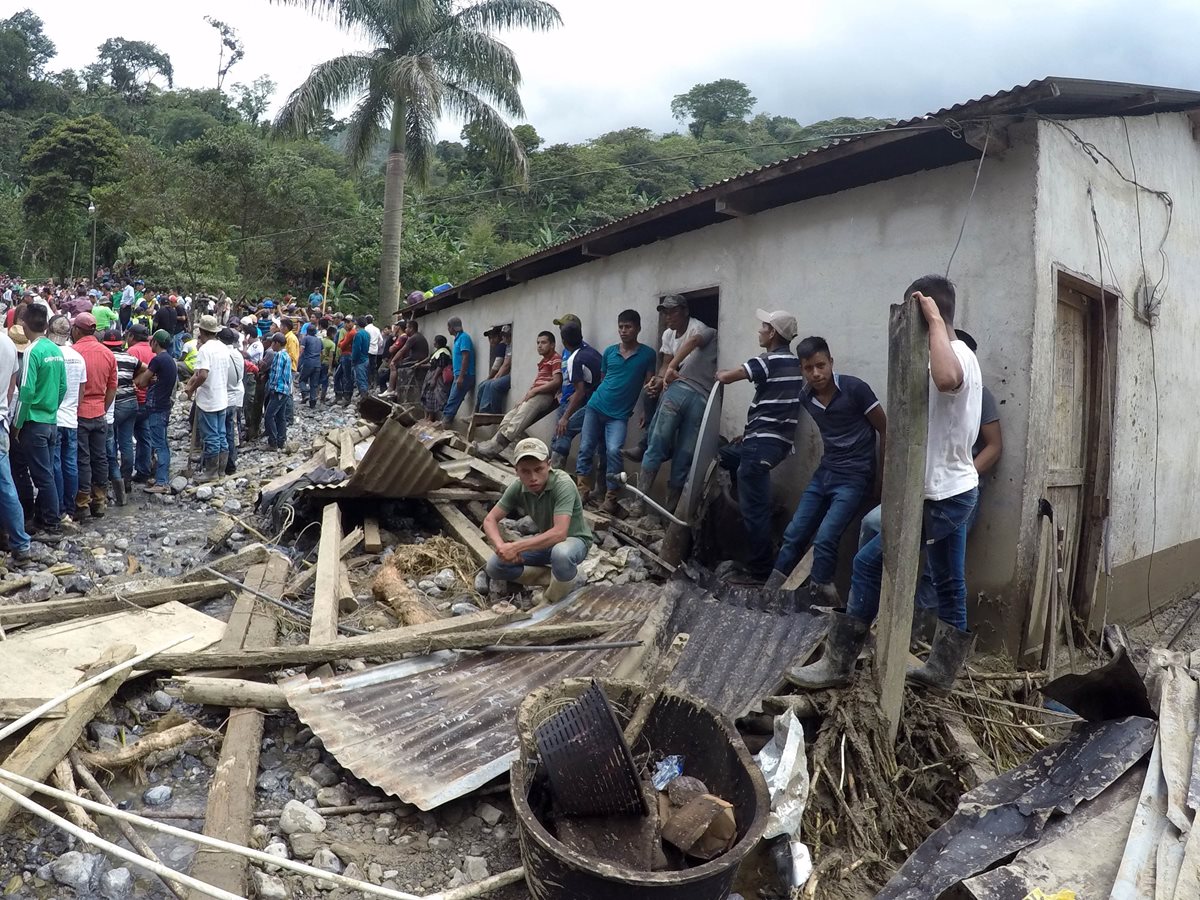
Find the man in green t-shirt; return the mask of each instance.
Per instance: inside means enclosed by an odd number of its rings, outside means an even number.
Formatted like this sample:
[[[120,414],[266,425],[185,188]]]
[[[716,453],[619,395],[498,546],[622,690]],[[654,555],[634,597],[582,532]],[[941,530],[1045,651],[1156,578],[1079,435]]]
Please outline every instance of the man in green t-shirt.
[[[487,561],[486,570],[491,578],[525,584],[544,583],[546,565],[550,566],[550,581],[543,598],[546,603],[554,602],[569,594],[576,577],[579,563],[585,558],[593,541],[593,534],[584,519],[582,503],[577,487],[568,474],[549,466],[550,451],[543,442],[535,438],[527,438],[517,443],[514,455],[514,467],[519,480],[510,484],[483,523],[483,531],[497,552]],[[511,542],[506,541],[499,531],[499,521],[514,512],[531,518],[538,529],[538,534]]]
[[[97,335],[108,329],[118,320],[118,315],[112,308],[112,301],[111,297],[101,297],[91,311],[93,316],[96,320],[97,326]]]

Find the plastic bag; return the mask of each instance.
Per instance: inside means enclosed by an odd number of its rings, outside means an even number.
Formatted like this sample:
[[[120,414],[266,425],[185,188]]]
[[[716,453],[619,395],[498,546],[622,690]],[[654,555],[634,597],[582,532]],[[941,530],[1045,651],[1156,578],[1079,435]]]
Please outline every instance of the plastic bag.
[[[755,759],[765,778],[769,790],[771,811],[768,817],[763,839],[786,835],[797,840],[809,790],[809,779],[803,727],[793,711],[789,710],[775,719],[773,739],[759,752]]]

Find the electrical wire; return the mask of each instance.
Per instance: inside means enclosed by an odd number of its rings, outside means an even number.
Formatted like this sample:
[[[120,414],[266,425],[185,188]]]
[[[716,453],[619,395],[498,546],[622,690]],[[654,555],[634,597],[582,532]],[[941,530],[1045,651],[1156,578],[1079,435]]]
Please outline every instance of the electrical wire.
[[[951,266],[961,243],[975,196],[987,151],[990,138],[991,125],[989,121],[985,133],[984,142],[971,190],[969,195],[958,235],[946,267],[945,278],[949,278]]]

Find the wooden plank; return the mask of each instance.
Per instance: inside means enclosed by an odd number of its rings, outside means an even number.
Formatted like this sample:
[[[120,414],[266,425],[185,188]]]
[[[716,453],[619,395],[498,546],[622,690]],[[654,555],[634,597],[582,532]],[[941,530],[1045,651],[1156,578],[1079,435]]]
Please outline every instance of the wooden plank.
[[[165,685],[164,690],[169,694],[190,703],[237,708],[276,709],[286,709],[288,705],[283,689],[276,685],[231,678],[223,678],[199,676],[181,676]]]
[[[61,760],[65,758],[87,725],[112,698],[131,673],[127,669],[78,694],[66,702],[66,715],[62,719],[36,723],[26,736],[4,760],[3,768],[37,781],[45,781]],[[125,644],[108,647],[97,661],[84,675],[81,681],[132,658],[137,653],[134,647]],[[19,808],[8,797],[0,797],[0,832]],[[28,789],[12,786],[26,797],[31,793]]]
[[[427,492],[424,499],[431,501],[445,501],[458,502],[477,501],[494,503],[501,495],[501,491],[466,488],[442,488]]]
[[[323,644],[333,642],[337,637],[338,604],[337,599],[340,565],[340,545],[342,538],[341,514],[339,505],[335,502],[326,505],[323,512],[317,563],[312,616],[309,637],[309,644]]]
[[[237,529],[237,524],[234,519],[227,515],[221,515],[215,524],[211,527],[206,536],[206,545],[213,547],[219,547]]]
[[[888,429],[884,464],[883,499],[884,570],[881,588],[875,672],[881,707],[892,741],[896,738],[901,712],[916,584],[918,579],[927,435],[929,376],[928,328],[916,299],[908,298],[902,304],[892,305],[889,324]]]
[[[0,606],[0,625],[15,623],[40,624],[60,622],[84,616],[96,616],[129,610],[133,607],[149,608],[174,601],[187,603],[216,598],[230,591],[228,583],[215,579],[201,581],[171,584],[146,588],[138,588],[91,597],[6,606]]]
[[[317,576],[317,566],[313,565],[296,576],[288,585],[285,591],[285,596],[297,597],[304,592]],[[362,540],[364,533],[362,528],[356,528],[342,539],[339,549],[340,558],[345,556]]]
[[[221,556],[206,565],[221,574],[231,575],[246,571],[253,565],[266,562],[271,552],[263,543],[252,543],[233,553]],[[201,568],[182,577],[182,581],[189,582],[207,580],[212,576]]]
[[[346,567],[342,566],[339,571],[336,600],[338,612],[343,615],[355,612],[359,608],[351,585]]]
[[[806,553],[796,565],[782,585],[782,590],[797,590],[810,575],[813,562],[813,549],[811,546]]]
[[[238,595],[229,618],[224,636],[217,646],[223,650],[239,649],[243,646],[255,608],[255,596],[247,590]],[[255,565],[250,568],[244,580],[244,585],[251,590],[261,590],[266,570],[266,565]]]
[[[343,430],[339,436],[339,468],[348,475],[353,474],[356,464],[354,452],[354,439],[352,433],[348,430]]]
[[[47,698],[0,698],[0,722],[15,720],[29,713],[46,702]],[[64,708],[60,707],[43,714],[40,718],[63,718],[66,714]]]
[[[497,644],[524,645],[550,645],[565,641],[602,636],[621,626],[629,624],[629,620],[607,621],[532,626],[519,629],[488,628],[450,633],[416,634],[404,628],[345,638],[322,644],[293,645],[270,648],[245,648],[235,651],[214,651],[158,654],[139,665],[143,670],[188,671],[200,669],[248,668],[275,668],[315,664],[356,657],[388,659],[411,653],[424,654],[447,649],[476,649]]]
[[[315,455],[299,467],[285,472],[261,487],[258,496],[266,495],[284,489],[304,477],[314,472],[324,464],[324,453]]]
[[[485,565],[495,551],[483,536],[479,528],[470,521],[464,513],[451,503],[439,501],[433,503],[434,508],[455,537],[466,546],[481,565]]]
[[[363,525],[364,539],[364,550],[369,553],[377,553],[383,550],[383,545],[378,520],[371,518],[366,518]]]
[[[242,707],[230,710],[220,757],[208,798],[208,808],[203,834],[247,847],[250,841],[264,720],[263,713],[257,708]],[[239,855],[201,846],[194,857],[190,874],[202,881],[240,896],[248,896],[249,880],[248,860]],[[235,611],[248,605],[250,610],[238,649],[269,648],[277,641],[277,620],[270,608],[245,591],[238,599]],[[256,567],[247,575],[246,584],[276,598],[282,596],[289,568],[288,560],[276,554],[265,566]],[[230,627],[220,647],[228,650]],[[200,900],[207,895],[192,891],[191,900]]]

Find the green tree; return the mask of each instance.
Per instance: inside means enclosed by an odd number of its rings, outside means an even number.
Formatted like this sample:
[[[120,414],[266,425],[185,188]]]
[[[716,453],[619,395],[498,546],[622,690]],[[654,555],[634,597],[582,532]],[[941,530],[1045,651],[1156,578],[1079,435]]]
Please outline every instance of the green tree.
[[[672,115],[679,121],[691,120],[687,127],[694,137],[701,138],[708,127],[724,125],[729,121],[743,121],[756,103],[756,99],[745,84],[733,79],[720,79],[714,82],[698,84],[686,93],[675,96],[671,104]]]
[[[205,16],[205,21],[218,32],[220,43],[219,57],[217,75],[217,90],[221,90],[225,79],[230,69],[244,58],[245,53],[243,44],[234,28],[226,23],[209,16]]]
[[[155,45],[146,41],[128,40],[120,37],[107,39],[98,49],[98,59],[85,70],[89,85],[107,81],[113,89],[128,101],[133,102],[143,98],[154,78],[160,75],[165,78],[168,86],[173,86],[173,67],[169,56]]]
[[[55,45],[44,33],[42,20],[29,9],[17,13],[0,23],[0,109],[11,111],[24,110],[42,103],[54,93],[54,87],[45,81],[45,65],[56,54]]]
[[[444,112],[457,115],[482,131],[500,163],[525,171],[524,152],[502,114],[521,118],[520,71],[514,55],[492,32],[509,27],[551,28],[562,22],[556,9],[544,0],[477,0],[461,4],[447,0],[276,0],[332,14],[342,26],[367,34],[376,47],[371,51],[341,56],[316,66],[305,82],[292,93],[276,120],[277,128],[307,133],[324,111],[354,97],[360,98],[350,118],[346,148],[356,165],[366,159],[386,126],[389,134],[380,277],[379,318],[388,320],[399,304],[399,276],[405,182],[410,173],[417,183],[425,183],[434,154],[437,125]]]

